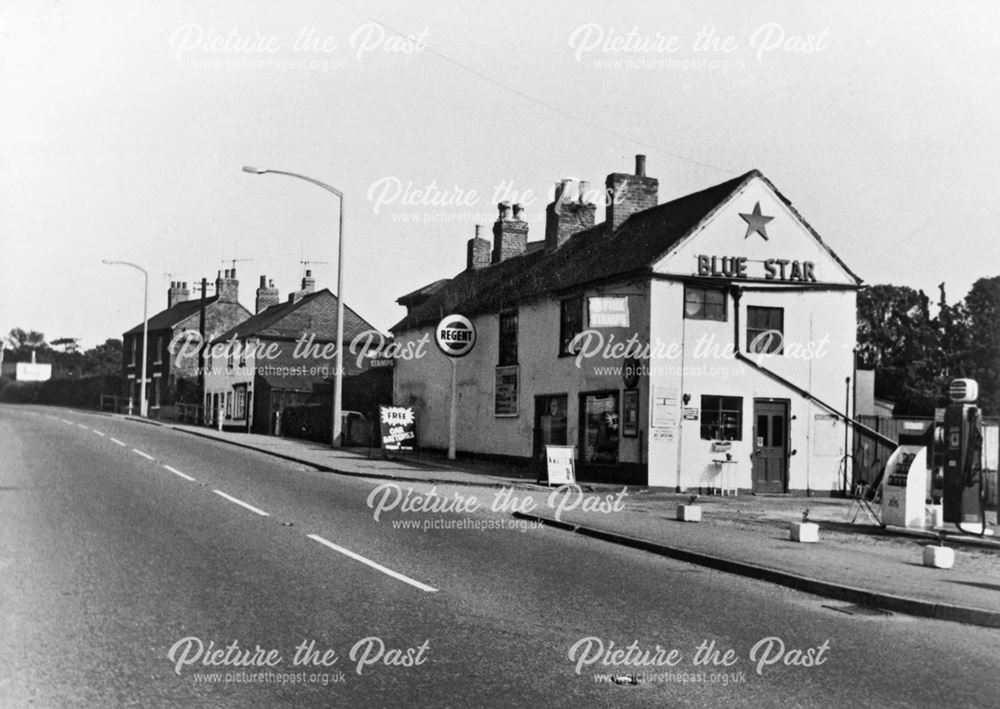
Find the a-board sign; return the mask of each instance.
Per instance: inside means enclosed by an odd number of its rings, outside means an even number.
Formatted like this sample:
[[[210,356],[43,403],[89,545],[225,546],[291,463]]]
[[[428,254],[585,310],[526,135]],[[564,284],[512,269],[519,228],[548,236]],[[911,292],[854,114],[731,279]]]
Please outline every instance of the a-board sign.
[[[403,451],[413,450],[416,441],[415,426],[415,414],[412,407],[380,406],[380,421],[381,445],[384,450]]]
[[[451,357],[463,357],[473,349],[476,341],[476,331],[472,322],[467,318],[458,314],[452,314],[443,318],[436,327],[435,339],[438,346],[445,354]]]
[[[575,446],[546,445],[546,459],[547,483],[552,485],[575,484]]]

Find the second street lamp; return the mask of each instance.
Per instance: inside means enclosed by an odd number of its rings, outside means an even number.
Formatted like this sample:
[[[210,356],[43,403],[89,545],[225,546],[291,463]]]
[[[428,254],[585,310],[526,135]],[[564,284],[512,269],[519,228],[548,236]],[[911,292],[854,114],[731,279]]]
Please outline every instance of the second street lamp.
[[[113,260],[102,260],[102,263],[109,265],[125,265],[136,269],[142,272],[144,277],[143,331],[142,348],[142,357],[140,387],[140,416],[144,418],[148,416],[148,404],[146,394],[147,364],[148,322],[148,272],[142,267],[130,262]]]
[[[333,187],[313,178],[292,172],[243,166],[242,171],[252,174],[273,174],[284,175],[309,182],[337,196],[340,202],[338,236],[337,281],[337,295],[336,355],[333,399],[332,447],[336,448],[342,446],[342,401],[344,329],[343,266],[344,226],[344,196],[342,192]]]

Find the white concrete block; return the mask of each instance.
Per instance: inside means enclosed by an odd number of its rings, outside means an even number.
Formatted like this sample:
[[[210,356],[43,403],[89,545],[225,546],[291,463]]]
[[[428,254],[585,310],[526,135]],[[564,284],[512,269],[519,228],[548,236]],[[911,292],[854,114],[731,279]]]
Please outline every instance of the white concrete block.
[[[700,522],[702,518],[702,510],[700,505],[680,504],[677,508],[677,520],[688,522]]]
[[[953,567],[955,558],[954,549],[948,547],[933,545],[924,546],[923,559],[923,565],[934,568],[949,569]]]
[[[818,524],[811,522],[793,522],[790,526],[790,537],[792,541],[804,543],[817,543],[819,540],[819,529]]]

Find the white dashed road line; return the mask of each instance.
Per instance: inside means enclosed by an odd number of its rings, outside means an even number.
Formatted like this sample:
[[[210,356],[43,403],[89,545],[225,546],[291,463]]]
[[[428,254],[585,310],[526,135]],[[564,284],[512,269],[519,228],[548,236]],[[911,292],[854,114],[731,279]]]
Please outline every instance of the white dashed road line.
[[[135,448],[133,448],[132,451],[145,458],[151,461],[155,460],[154,457],[146,453]]]
[[[65,419],[59,419],[63,422],[69,425],[73,425],[73,422],[69,420]]]
[[[227,500],[243,507],[261,516],[269,516],[269,513],[229,495],[215,488],[213,492]]]
[[[396,579],[411,585],[423,591],[433,593],[439,590],[415,580],[405,575],[395,571],[333,543],[315,534],[308,534],[309,538],[325,546],[373,568]]]
[[[83,424],[79,423],[76,424],[76,425],[81,428],[85,429],[89,429],[89,427]]]
[[[118,445],[121,446],[125,447],[126,445],[125,443],[115,438],[111,437],[109,440]]]
[[[195,481],[195,478],[184,473],[168,465],[163,465],[162,467],[172,473],[176,475],[189,481]]]
[[[105,434],[99,431],[95,430],[92,431],[98,436],[105,437]]]

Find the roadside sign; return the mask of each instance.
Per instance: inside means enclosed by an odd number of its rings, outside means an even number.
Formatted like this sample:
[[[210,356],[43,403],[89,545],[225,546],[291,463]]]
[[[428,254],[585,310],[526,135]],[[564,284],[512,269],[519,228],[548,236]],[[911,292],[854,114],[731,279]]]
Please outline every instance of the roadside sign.
[[[575,446],[568,446],[546,445],[547,483],[551,485],[575,484]]]
[[[443,318],[437,326],[435,337],[438,347],[448,356],[457,358],[465,356],[473,349],[476,341],[476,331],[472,322],[467,318],[458,314],[452,314]]]
[[[416,438],[415,429],[415,415],[413,407],[402,407],[380,406],[380,427],[382,447],[384,450],[405,451],[413,450]]]

